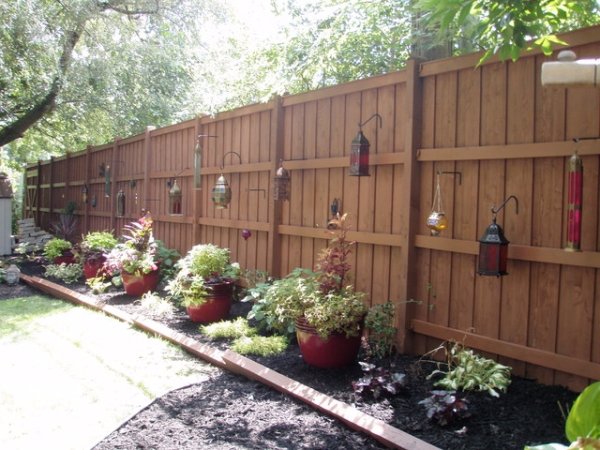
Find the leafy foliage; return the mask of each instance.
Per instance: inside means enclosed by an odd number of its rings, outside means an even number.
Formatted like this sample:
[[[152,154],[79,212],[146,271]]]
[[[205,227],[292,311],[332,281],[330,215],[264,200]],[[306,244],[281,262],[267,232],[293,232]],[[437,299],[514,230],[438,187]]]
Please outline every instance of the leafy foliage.
[[[64,252],[72,250],[72,245],[69,241],[59,238],[52,238],[44,245],[44,249],[43,253],[46,258],[51,261],[55,258],[61,256]]]
[[[364,362],[359,362],[364,375],[359,380],[352,382],[354,393],[358,398],[362,398],[368,395],[372,396],[376,400],[385,395],[396,395],[402,392],[406,386],[406,375],[398,372],[393,372],[383,367],[379,367],[373,364]]]
[[[418,402],[425,407],[428,419],[436,421],[440,426],[445,426],[470,416],[468,409],[468,400],[459,396],[455,391],[435,390],[431,392],[431,396]]]
[[[138,301],[143,310],[153,316],[162,317],[167,317],[172,316],[175,310],[173,304],[166,299],[154,292],[145,292],[142,296]]]
[[[81,278],[83,274],[82,267],[80,264],[68,264],[63,263],[59,264],[51,264],[45,267],[45,276],[59,279],[68,284],[71,284],[77,281]]]
[[[284,352],[288,345],[287,339],[283,336],[274,335],[276,336],[243,336],[238,338],[233,342],[231,347],[233,351],[245,355],[255,355],[265,357],[272,356]]]
[[[369,334],[367,340],[368,353],[376,358],[384,358],[393,353],[397,329],[394,325],[394,321],[395,305],[390,302],[385,302],[387,303],[374,305],[370,308],[365,319],[365,325],[369,330]]]
[[[491,396],[498,397],[499,395],[498,391],[505,392],[510,382],[510,372],[511,368],[484,357],[477,355],[471,350],[458,343],[454,343],[449,350],[444,346],[442,347],[446,353],[448,369],[449,371],[435,370],[427,377],[429,379],[438,375],[444,376],[433,384],[440,386],[448,390],[466,390],[487,391]]]
[[[245,302],[252,302],[252,307],[247,316],[248,319],[253,320],[256,324],[257,328],[267,333],[275,333],[285,335],[293,335],[295,332],[295,327],[294,320],[280,316],[277,312],[278,299],[280,295],[285,295],[284,292],[288,289],[280,284],[281,292],[274,292],[267,296],[267,294],[273,282],[272,282],[260,283],[254,287],[247,290],[247,295],[240,301]],[[283,284],[283,280],[277,282]],[[290,289],[294,289],[293,284]]]
[[[249,325],[247,320],[241,317],[239,317],[234,320],[226,321],[222,321],[200,326],[201,333],[213,339],[233,339],[245,336],[251,336],[256,334],[256,330]]]
[[[461,35],[485,50],[480,63],[497,53],[502,60],[508,59],[517,60],[522,50],[534,48],[539,48],[547,55],[551,54],[554,46],[558,44],[564,44],[555,33],[600,22],[598,3],[592,0],[577,1],[569,0],[549,0],[535,1],[505,0],[499,1],[477,0],[458,1],[454,0],[417,0],[417,7],[429,21],[430,25],[440,30],[448,38],[448,30],[453,33],[450,37]]]

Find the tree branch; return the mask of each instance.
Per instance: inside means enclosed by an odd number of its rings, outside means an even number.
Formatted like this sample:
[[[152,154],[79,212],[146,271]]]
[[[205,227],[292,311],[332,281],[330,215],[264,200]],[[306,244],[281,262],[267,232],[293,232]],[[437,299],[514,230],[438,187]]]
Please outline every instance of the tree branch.
[[[75,29],[66,33],[63,46],[63,50],[58,63],[58,71],[47,94],[42,99],[14,121],[0,130],[0,147],[22,137],[25,132],[45,115],[51,112],[56,106],[56,100],[63,87],[64,77],[68,69],[72,59],[72,53],[84,29],[85,21],[82,21]]]

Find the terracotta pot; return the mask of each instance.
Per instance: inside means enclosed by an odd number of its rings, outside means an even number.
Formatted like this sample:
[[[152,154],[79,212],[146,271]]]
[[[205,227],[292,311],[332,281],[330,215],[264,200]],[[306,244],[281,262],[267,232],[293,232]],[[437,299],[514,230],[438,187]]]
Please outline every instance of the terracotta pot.
[[[56,257],[53,259],[53,263],[57,265],[63,263],[67,265],[74,264],[75,262],[75,256],[70,252],[65,252],[60,256]]]
[[[355,361],[360,348],[362,329],[358,336],[349,337],[341,333],[333,333],[325,339],[321,338],[313,327],[302,317],[296,320],[296,334],[301,353],[304,360],[307,364],[317,367],[324,368],[335,368],[345,366]]]
[[[101,270],[106,259],[104,256],[96,257],[92,259],[85,261],[83,265],[83,272],[86,279],[94,278],[98,276],[98,272]]]
[[[121,275],[125,292],[129,295],[139,297],[148,292],[156,290],[159,280],[159,270],[155,270],[146,274],[139,276],[127,273],[122,271]]]
[[[210,323],[219,321],[227,318],[232,304],[233,288],[233,283],[220,283],[211,285],[212,291],[210,295],[206,297],[206,301],[200,305],[187,306],[187,314],[193,322],[202,323]]]

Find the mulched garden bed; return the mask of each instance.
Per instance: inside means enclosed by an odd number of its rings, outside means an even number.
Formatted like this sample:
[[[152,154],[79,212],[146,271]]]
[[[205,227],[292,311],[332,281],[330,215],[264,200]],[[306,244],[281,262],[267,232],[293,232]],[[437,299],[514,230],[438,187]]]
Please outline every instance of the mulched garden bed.
[[[225,371],[219,371],[210,381],[176,390],[158,399],[100,442],[96,449],[267,449],[375,449],[383,447],[371,438],[355,431],[299,402],[259,383]],[[342,369],[319,369],[307,365],[302,361],[297,345],[293,344],[284,354],[274,357],[253,359],[266,366],[334,398],[352,405],[366,413],[431,444],[444,449],[521,449],[526,445],[554,442],[565,442],[562,410],[567,410],[578,395],[562,387],[541,385],[532,380],[514,377],[507,393],[495,398],[483,392],[467,393],[470,417],[444,428],[428,420],[419,401],[429,396],[431,390],[436,389],[426,377],[435,367],[432,363],[422,362],[418,358],[399,355],[389,362],[396,371],[405,373],[409,379],[407,391],[398,396],[378,401],[356,401],[350,383],[363,375],[358,364]],[[150,317],[164,323],[174,330],[217,348],[227,349],[227,342],[209,340],[199,333],[197,324],[191,322],[184,311],[179,311],[167,320]],[[138,303],[128,296],[116,291],[99,296],[103,301],[135,315],[144,313]],[[237,302],[232,309],[232,317],[246,314],[249,305]],[[75,291],[92,295],[84,284],[65,285]],[[31,275],[40,275],[40,269],[33,265],[25,265],[22,270]],[[0,285],[0,298],[7,294],[5,285]],[[13,288],[7,292],[11,296],[18,296]],[[21,284],[18,295],[27,290]]]

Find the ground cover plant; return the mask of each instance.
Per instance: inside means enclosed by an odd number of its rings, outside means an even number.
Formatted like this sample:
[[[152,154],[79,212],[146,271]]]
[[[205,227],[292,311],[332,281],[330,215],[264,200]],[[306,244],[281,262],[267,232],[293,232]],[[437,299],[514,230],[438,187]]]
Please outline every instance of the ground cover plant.
[[[406,386],[399,395],[383,395],[377,400],[370,394],[357,399],[351,384],[365,374],[358,363],[341,369],[320,369],[308,366],[301,359],[297,345],[293,341],[287,351],[274,356],[251,356],[257,361],[293,379],[350,404],[367,413],[432,444],[444,449],[521,449],[526,445],[537,445],[548,442],[566,442],[564,435],[565,420],[558,405],[569,408],[577,395],[560,387],[538,385],[535,381],[512,376],[507,391],[495,399],[485,391],[469,391],[463,394],[470,415],[441,426],[436,419],[430,420],[427,409],[420,402],[430,397],[435,390],[440,390],[428,376],[438,368],[437,364],[413,357],[395,354],[377,363],[389,371],[406,374]],[[142,447],[165,448],[166,443],[177,442],[176,448],[299,448],[377,448],[381,446],[369,438],[354,439],[355,433],[343,426],[331,428],[332,420],[317,413],[305,416],[303,406],[292,401],[284,405],[285,412],[274,406],[290,400],[275,392],[229,374],[224,374],[211,381],[210,385],[196,385],[171,393],[157,401],[155,405],[141,412],[121,429],[104,439],[97,449]],[[190,322],[184,310],[177,308],[172,315],[159,319],[166,325],[187,336],[221,349],[231,348],[231,341],[215,340],[200,333],[197,325]],[[144,314],[141,305],[111,286],[108,292],[99,296],[100,300],[134,314]],[[252,305],[240,302],[234,304],[229,318],[246,317]],[[310,430],[314,437],[298,438],[298,430]],[[81,283],[70,288],[88,293],[89,289]],[[303,411],[298,417],[289,415],[288,410]],[[287,440],[291,435],[301,440]],[[170,413],[165,416],[165,407]]]

